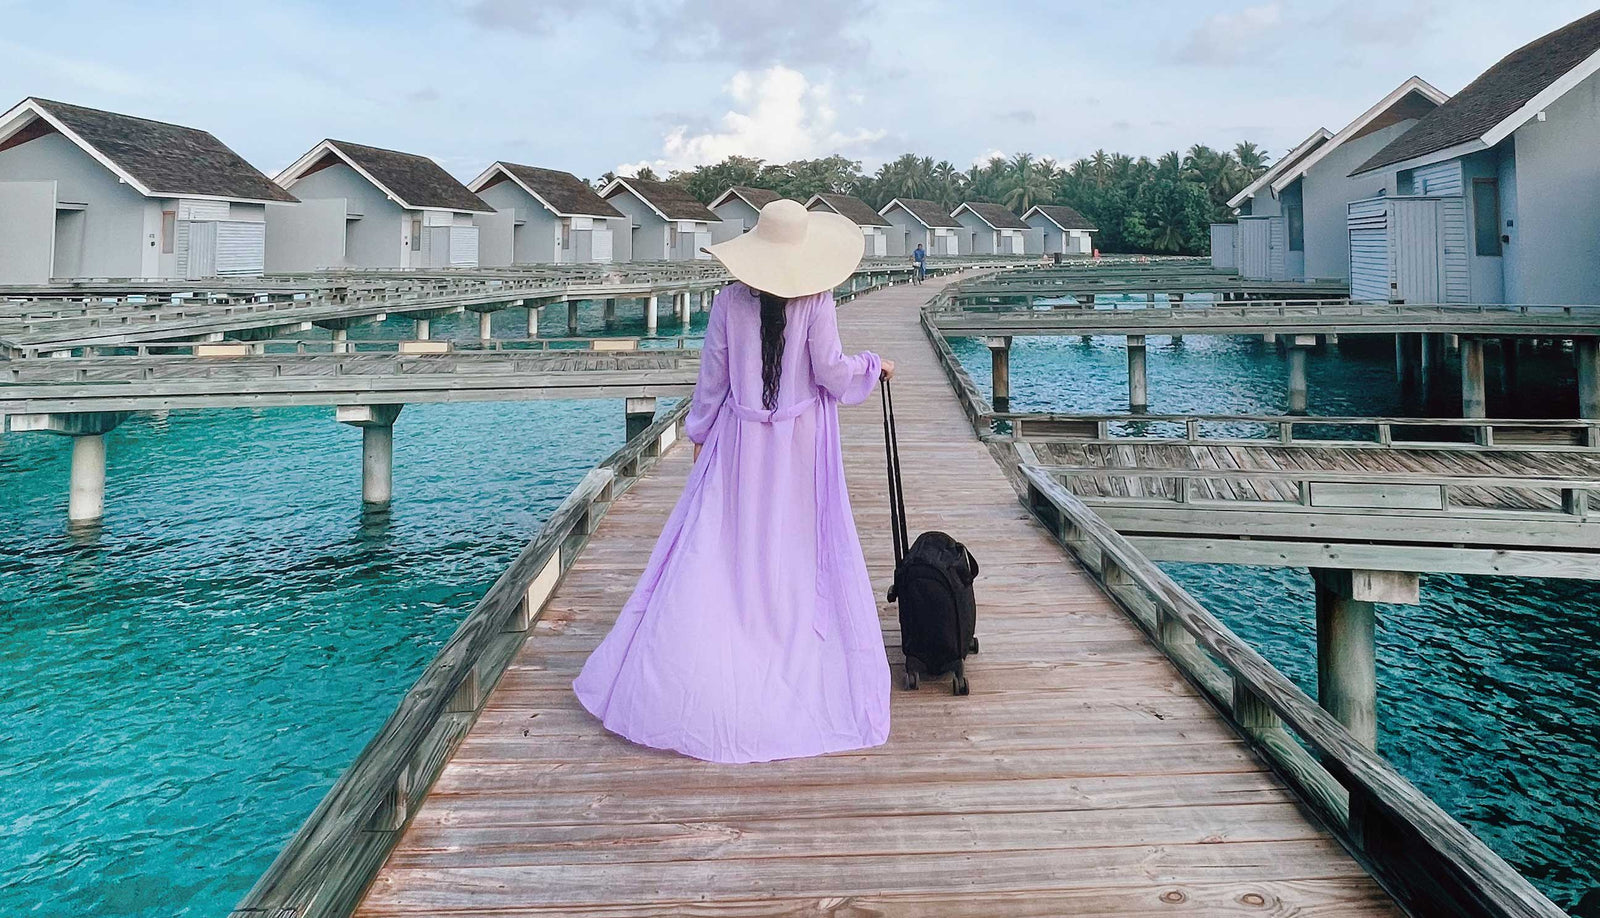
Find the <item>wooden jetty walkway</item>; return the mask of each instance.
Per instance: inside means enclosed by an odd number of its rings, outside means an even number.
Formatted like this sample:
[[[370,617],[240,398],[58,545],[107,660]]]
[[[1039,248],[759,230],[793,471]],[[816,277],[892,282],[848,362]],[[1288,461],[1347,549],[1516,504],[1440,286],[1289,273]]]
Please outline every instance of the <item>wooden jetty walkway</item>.
[[[997,916],[1239,914],[1391,915],[1400,913],[1371,877],[1307,812],[1199,693],[1027,511],[963,413],[917,320],[932,287],[888,287],[841,309],[846,348],[872,347],[894,359],[911,526],[948,529],[966,539],[985,568],[978,582],[982,652],[970,662],[971,696],[957,699],[940,683],[894,693],[892,739],[864,752],[758,765],[720,766],[636,747],[603,731],[576,703],[569,684],[626,599],[687,476],[691,451],[681,446],[610,507],[416,814],[356,913],[361,916],[656,915]],[[848,480],[876,591],[881,598],[892,571],[879,416],[876,402],[842,412]],[[894,608],[880,609],[892,661],[899,663]]]

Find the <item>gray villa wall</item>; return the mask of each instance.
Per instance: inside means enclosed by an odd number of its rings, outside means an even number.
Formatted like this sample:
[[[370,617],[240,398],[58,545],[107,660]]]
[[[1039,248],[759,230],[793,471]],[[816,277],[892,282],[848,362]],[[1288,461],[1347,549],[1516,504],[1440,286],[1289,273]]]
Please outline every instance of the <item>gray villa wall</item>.
[[[362,215],[360,219],[351,221],[345,229],[346,240],[343,266],[377,268],[408,267],[410,253],[408,212],[347,165],[341,162],[306,176],[291,184],[290,193],[303,201],[336,198],[347,199],[349,213]],[[275,207],[269,210],[269,219],[283,211]],[[277,264],[279,259],[269,253],[269,257]]]
[[[1392,180],[1386,180],[1382,173],[1370,173],[1352,177],[1349,173],[1394,139],[1415,124],[1415,120],[1406,120],[1342,144],[1313,166],[1302,179],[1304,218],[1304,277],[1350,279],[1349,233],[1347,223],[1347,206],[1350,202],[1375,196],[1385,188],[1393,194]]]
[[[958,237],[959,254],[968,255],[991,255],[996,253],[996,234],[993,228],[969,211],[964,211],[955,219],[963,227]]]
[[[631,240],[629,260],[648,261],[662,261],[668,259],[667,245],[668,241],[667,224],[647,205],[629,192],[623,191],[610,198],[609,202],[631,220],[634,227],[632,233],[620,232],[614,235],[614,244],[617,236],[630,236]]]
[[[931,252],[929,233],[925,226],[903,209],[896,206],[883,216],[893,225],[885,229],[887,254],[891,256],[905,256],[910,254],[919,242]]]
[[[1511,237],[1504,260],[1516,263],[1507,267],[1506,299],[1516,303],[1600,304],[1600,154],[1600,75],[1591,76],[1546,109],[1546,121],[1531,120],[1513,133],[1514,155],[1513,173],[1509,182],[1501,181],[1501,233]],[[1505,227],[1505,216],[1513,215],[1514,226]],[[1507,207],[1508,187],[1515,197]]]
[[[120,181],[116,175],[60,134],[49,134],[0,152],[0,183],[52,181],[56,183],[56,202],[86,205],[81,217],[68,217],[62,231],[70,236],[81,233],[81,255],[74,276],[158,277],[162,262],[158,244],[161,220],[161,204]],[[0,259],[0,276],[4,276],[4,261]],[[22,258],[20,251],[11,257]]]
[[[754,227],[760,213],[743,200],[735,195],[712,211],[722,218],[722,224],[711,224],[712,242],[720,242],[735,238]]]
[[[304,272],[347,266],[344,249],[346,238],[346,201],[342,198],[306,200],[299,204],[272,204],[266,206],[265,249],[265,269],[267,273]]]
[[[498,211],[513,210],[516,220],[523,222],[513,230],[512,258],[514,264],[550,264],[561,260],[557,237],[559,219],[514,181],[504,180],[478,193],[479,197]]]

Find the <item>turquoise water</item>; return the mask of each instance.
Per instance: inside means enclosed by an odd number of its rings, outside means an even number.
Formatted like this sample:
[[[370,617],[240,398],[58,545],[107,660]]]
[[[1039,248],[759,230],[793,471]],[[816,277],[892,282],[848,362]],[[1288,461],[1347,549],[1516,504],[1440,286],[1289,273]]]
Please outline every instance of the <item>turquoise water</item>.
[[[1581,915],[1600,915],[1600,661],[1600,584],[1578,581],[1425,575],[1419,607],[1381,606],[1378,614],[1379,750],[1414,783],[1562,905]],[[1219,565],[1165,564],[1174,578],[1315,698],[1316,690],[1314,605],[1308,571]],[[1251,339],[1188,337],[1180,344],[1153,337],[1147,353],[1151,413],[1281,413],[1287,408],[1287,364],[1276,348]],[[1012,406],[1019,411],[1126,412],[1126,352],[1119,338],[1016,338],[1011,359]],[[1427,406],[1409,404],[1397,394],[1392,343],[1349,340],[1308,355],[1309,409],[1313,415],[1459,414],[1459,391],[1443,385]],[[1570,416],[1576,408],[1571,356],[1549,347],[1525,358],[1515,387],[1506,384],[1491,353],[1488,392],[1491,416]],[[954,340],[953,347],[986,397],[990,392],[988,351],[972,340]]]
[[[135,417],[108,435],[107,511],[99,531],[74,535],[64,525],[70,441],[46,434],[6,434],[0,441],[0,813],[0,916],[207,916],[227,913],[388,714],[445,638],[584,473],[624,442],[621,400],[407,406],[396,423],[393,509],[364,515],[360,502],[360,431],[334,422],[332,408],[204,411]],[[434,320],[434,337],[477,336],[475,316]],[[357,329],[353,338],[409,334],[409,322]],[[599,305],[584,304],[582,333],[602,332]],[[623,314],[616,331],[642,330],[642,319]],[[541,331],[565,334],[564,316]]]

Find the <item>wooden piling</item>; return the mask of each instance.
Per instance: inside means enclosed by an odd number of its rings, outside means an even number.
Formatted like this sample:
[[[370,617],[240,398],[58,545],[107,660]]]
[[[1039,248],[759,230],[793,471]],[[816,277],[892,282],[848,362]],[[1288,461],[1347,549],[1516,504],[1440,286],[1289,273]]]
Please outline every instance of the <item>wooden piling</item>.
[[[1461,352],[1462,416],[1468,418],[1481,418],[1487,416],[1485,376],[1484,343],[1483,338],[1473,337],[1463,337],[1461,341]]]
[[[1127,335],[1127,349],[1130,411],[1134,413],[1145,413],[1148,409],[1147,360],[1146,338],[1142,335]]]
[[[1600,418],[1600,340],[1591,336],[1574,339],[1574,351],[1577,373],[1579,418]]]
[[[1419,575],[1404,572],[1313,569],[1317,629],[1318,703],[1342,723],[1358,741],[1370,749],[1376,746],[1375,602],[1417,604],[1419,596]]]

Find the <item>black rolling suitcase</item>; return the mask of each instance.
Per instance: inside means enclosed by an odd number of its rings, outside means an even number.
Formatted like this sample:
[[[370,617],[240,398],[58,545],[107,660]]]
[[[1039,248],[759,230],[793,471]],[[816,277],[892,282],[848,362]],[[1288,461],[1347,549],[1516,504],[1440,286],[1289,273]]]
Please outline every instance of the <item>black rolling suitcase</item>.
[[[888,472],[892,535],[897,563],[887,601],[897,603],[905,663],[905,686],[914,691],[923,675],[934,677],[951,674],[954,694],[963,695],[970,693],[963,662],[969,653],[977,653],[979,646],[975,633],[976,606],[973,583],[980,567],[965,545],[944,532],[924,531],[909,545],[891,390],[888,380],[881,384]]]

